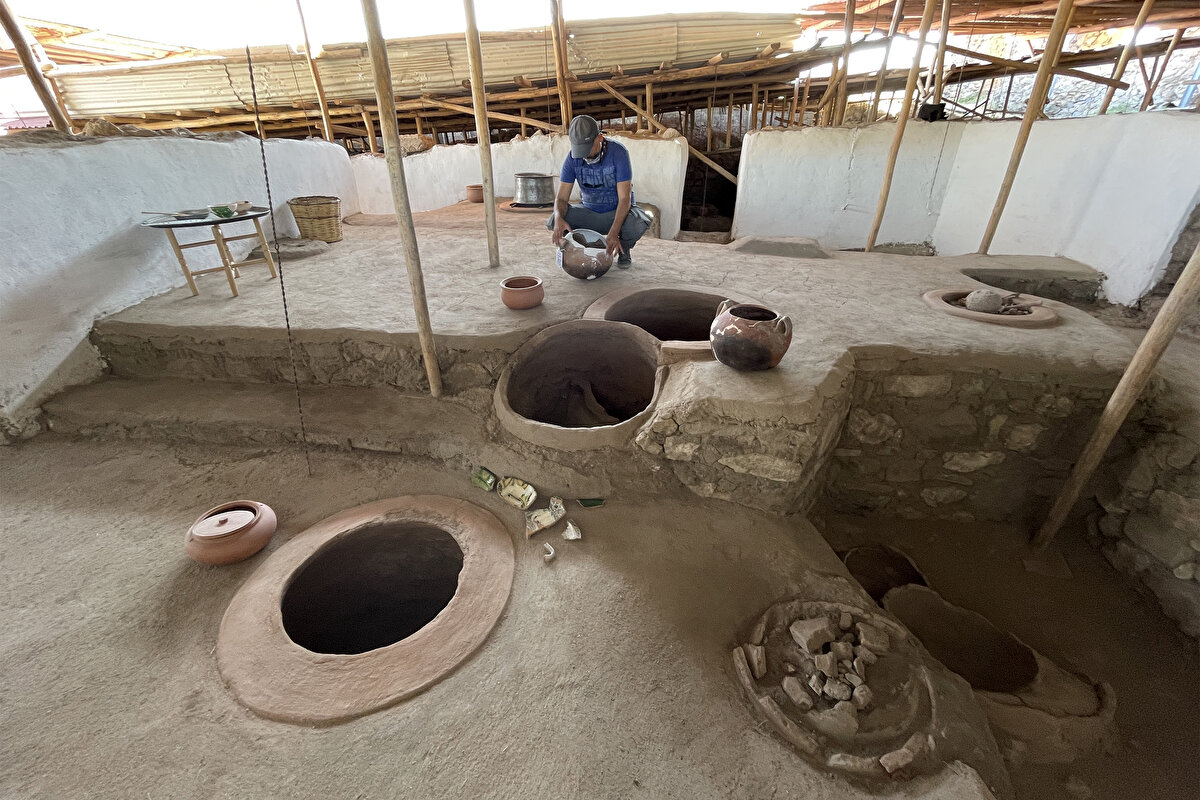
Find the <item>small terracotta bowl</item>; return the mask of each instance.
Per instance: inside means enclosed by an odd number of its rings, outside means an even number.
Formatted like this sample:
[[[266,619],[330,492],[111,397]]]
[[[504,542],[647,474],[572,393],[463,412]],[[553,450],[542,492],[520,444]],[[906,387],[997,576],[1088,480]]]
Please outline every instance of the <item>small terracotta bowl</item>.
[[[509,309],[520,310],[529,309],[540,305],[544,298],[544,287],[541,279],[535,276],[515,276],[508,278],[501,282],[501,300]]]
[[[196,562],[212,565],[226,565],[247,559],[264,548],[276,530],[277,521],[275,513],[269,506],[255,501],[239,500],[214,507],[201,515],[188,531],[185,540],[185,552]]]

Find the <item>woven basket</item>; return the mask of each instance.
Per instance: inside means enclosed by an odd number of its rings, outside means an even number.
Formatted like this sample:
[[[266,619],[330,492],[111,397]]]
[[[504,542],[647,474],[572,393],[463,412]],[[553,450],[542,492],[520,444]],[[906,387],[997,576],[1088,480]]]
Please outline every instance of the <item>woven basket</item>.
[[[301,238],[329,242],[341,241],[343,237],[340,213],[340,198],[329,196],[307,196],[288,199],[288,204],[297,224]]]

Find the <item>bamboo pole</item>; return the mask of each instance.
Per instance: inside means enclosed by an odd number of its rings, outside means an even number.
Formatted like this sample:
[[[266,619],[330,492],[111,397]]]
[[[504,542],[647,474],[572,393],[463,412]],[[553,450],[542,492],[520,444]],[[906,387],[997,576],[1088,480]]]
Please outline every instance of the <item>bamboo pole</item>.
[[[710,96],[707,103],[706,118],[706,152],[711,152],[713,143],[712,119],[713,103],[713,98]]]
[[[527,134],[527,123],[522,120],[520,128],[520,134],[522,138],[525,138]],[[519,108],[519,116],[523,117],[527,117],[527,109],[524,105]],[[622,127],[624,127],[624,114],[622,117]]]
[[[942,101],[944,85],[944,68],[947,40],[949,33],[949,21],[951,10],[951,0],[943,0],[941,16],[939,26],[939,40],[933,70],[933,76],[934,80],[932,102],[936,104]]]
[[[562,0],[558,0],[554,9],[555,17],[559,32],[559,44],[564,75],[567,79],[564,86],[567,100],[567,111],[569,116],[573,116],[573,92],[570,82],[572,76],[568,50],[568,36],[565,25]]]
[[[804,127],[805,123],[804,117],[807,108],[811,83],[811,73],[805,79],[803,94],[799,112],[799,123],[800,127]]]
[[[466,22],[466,41],[473,100],[474,115],[478,141],[489,257],[489,266],[495,268],[500,266],[500,260],[496,216],[493,167],[491,151],[491,133],[488,120],[480,38],[475,15],[474,0],[463,0]]]
[[[1163,56],[1161,68],[1157,73],[1152,82],[1148,87],[1142,103],[1140,110],[1145,111],[1152,105],[1154,95],[1160,83],[1166,72],[1169,60],[1183,36],[1184,32],[1184,28],[1180,28],[1175,31],[1167,50]]]
[[[845,40],[842,55],[842,61],[847,67],[843,73],[842,78],[837,87],[837,97],[833,120],[833,125],[839,126],[843,123],[848,99],[848,78],[849,72],[848,65],[851,49],[856,10],[856,0],[846,0],[846,7],[844,23],[844,30]]]
[[[1030,544],[1039,551],[1048,545],[1066,520],[1067,516],[1092,476],[1116,434],[1139,397],[1180,324],[1200,297],[1200,245],[1198,245],[1123,374],[1120,381],[1110,397],[1091,436],[1080,455],[1042,526],[1033,537]]]
[[[567,67],[565,59],[566,50],[563,41],[563,32],[560,27],[561,13],[559,0],[550,0],[551,10],[551,31],[555,60],[556,83],[559,99],[561,120],[563,133],[567,131],[572,115],[572,107],[569,85],[567,81]]]
[[[653,85],[650,83],[645,83],[645,109],[644,113],[646,118],[648,131],[652,131],[655,127]]]
[[[375,133],[373,121],[369,112],[364,109],[362,116],[366,129],[368,137],[369,149],[371,153],[379,153],[377,137]]]
[[[980,60],[996,65],[1027,72],[1036,72],[1040,67],[1040,61],[1014,61],[947,44],[945,48],[947,52],[953,53]],[[1124,89],[1130,87],[1127,83],[1111,78],[1106,78],[1086,72],[1081,70],[1057,66],[1057,62],[1052,70],[1053,74],[1074,77],[1118,89]]]
[[[541,128],[552,131],[557,130],[557,126],[531,117],[520,116],[497,112],[485,109],[485,113],[488,118]],[[473,115],[475,111],[470,107],[433,98],[426,98],[425,102],[429,105],[467,115]]]
[[[891,146],[875,215],[865,247],[865,252],[870,252],[875,244],[886,209],[898,154],[908,119],[907,111],[912,101],[920,68],[921,57],[937,0],[925,0],[918,36],[918,45],[907,77],[904,103],[901,113],[897,114],[896,128]]]
[[[726,120],[725,143],[725,149],[730,149],[731,145],[732,129],[732,122],[734,103],[734,94],[731,90],[729,97]]]
[[[368,37],[368,49],[372,63],[375,93],[380,112],[380,121],[396,216],[404,251],[422,355],[432,396],[436,398],[442,395],[442,384],[428,308],[418,246],[406,184],[392,82],[385,41],[381,31],[376,0],[361,0]]]
[[[894,11],[889,27],[882,61],[877,79],[871,107],[869,123],[878,120],[878,108],[882,93],[887,70],[887,65],[889,58],[893,40],[896,35],[899,25],[903,18],[904,0],[896,0]]]
[[[332,142],[334,138],[331,120],[317,65],[313,57],[305,20],[300,0],[295,0],[304,40],[306,59],[314,85],[317,100],[320,111],[323,137],[326,141]]]
[[[70,121],[57,103],[46,77],[40,70],[27,38],[26,32],[7,4],[6,0],[0,0],[0,25],[12,43],[24,71],[55,129],[68,134],[72,133]]]
[[[1042,110],[1049,83],[1067,30],[1067,24],[1073,10],[1073,0],[1060,0],[1046,42],[1046,46],[1016,139],[1007,169],[1003,177],[998,196],[981,241],[978,253],[986,254],[990,248],[1012,188],[1033,124]]]
[[[688,150],[701,161],[712,168],[718,173],[736,185],[737,177],[722,167],[703,153],[687,142]],[[606,82],[601,80],[596,82],[616,99],[636,112],[645,113],[631,101]],[[655,127],[662,131],[668,130],[667,126],[652,117],[647,117]]]

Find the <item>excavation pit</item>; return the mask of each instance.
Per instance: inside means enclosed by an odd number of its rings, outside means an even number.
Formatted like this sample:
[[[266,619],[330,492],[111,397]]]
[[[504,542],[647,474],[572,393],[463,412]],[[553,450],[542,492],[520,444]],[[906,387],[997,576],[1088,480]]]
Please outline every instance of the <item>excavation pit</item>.
[[[310,651],[329,654],[357,654],[394,644],[419,631],[445,608],[456,592],[463,563],[463,551],[451,534],[434,526],[413,523],[385,524],[366,527],[333,541],[300,569],[282,597],[281,609],[283,626],[292,641]]]
[[[511,540],[503,524],[488,511],[455,498],[424,495],[384,500],[344,511],[315,524],[270,555],[234,596],[222,620],[216,656],[224,680],[240,702],[261,716],[301,724],[324,724],[342,721],[389,706],[417,693],[446,676],[484,642],[506,606],[515,565]]]
[[[721,302],[726,299],[735,299],[740,303],[757,304],[757,301],[739,294],[711,288],[686,286],[682,287],[658,287],[638,289],[622,289],[609,293],[592,304],[583,315],[585,319],[605,320],[628,323],[642,329],[662,343],[663,356],[669,361],[688,359],[711,358],[710,329]]]
[[[658,343],[645,331],[625,323],[580,320],[549,327],[519,349],[497,383],[496,404],[501,423],[512,433],[534,443],[558,448],[577,449],[625,444],[649,412],[661,382]]]

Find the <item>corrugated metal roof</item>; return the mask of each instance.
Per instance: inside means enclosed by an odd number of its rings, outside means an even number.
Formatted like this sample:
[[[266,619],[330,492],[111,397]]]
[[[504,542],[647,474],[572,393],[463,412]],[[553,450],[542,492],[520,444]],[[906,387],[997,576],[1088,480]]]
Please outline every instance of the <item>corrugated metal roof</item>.
[[[779,41],[789,48],[800,30],[793,15],[763,14],[700,14],[567,22],[569,69],[579,75],[658,66],[663,61],[678,63],[702,61],[723,50],[733,57],[751,55],[765,45]],[[65,68],[54,71],[71,114],[81,117],[219,109],[238,109],[251,104],[251,89],[244,51],[227,51],[199,57],[149,62],[119,67]],[[464,40],[462,35],[389,40],[388,47],[394,90],[399,97],[415,97],[428,93],[460,91],[469,74]],[[549,28],[481,35],[485,84],[511,84],[517,74],[535,80],[554,77],[554,61]],[[251,49],[259,103],[264,106],[314,105],[315,94],[304,56],[281,46]],[[370,61],[364,43],[328,46],[316,59],[328,100],[374,100]]]

